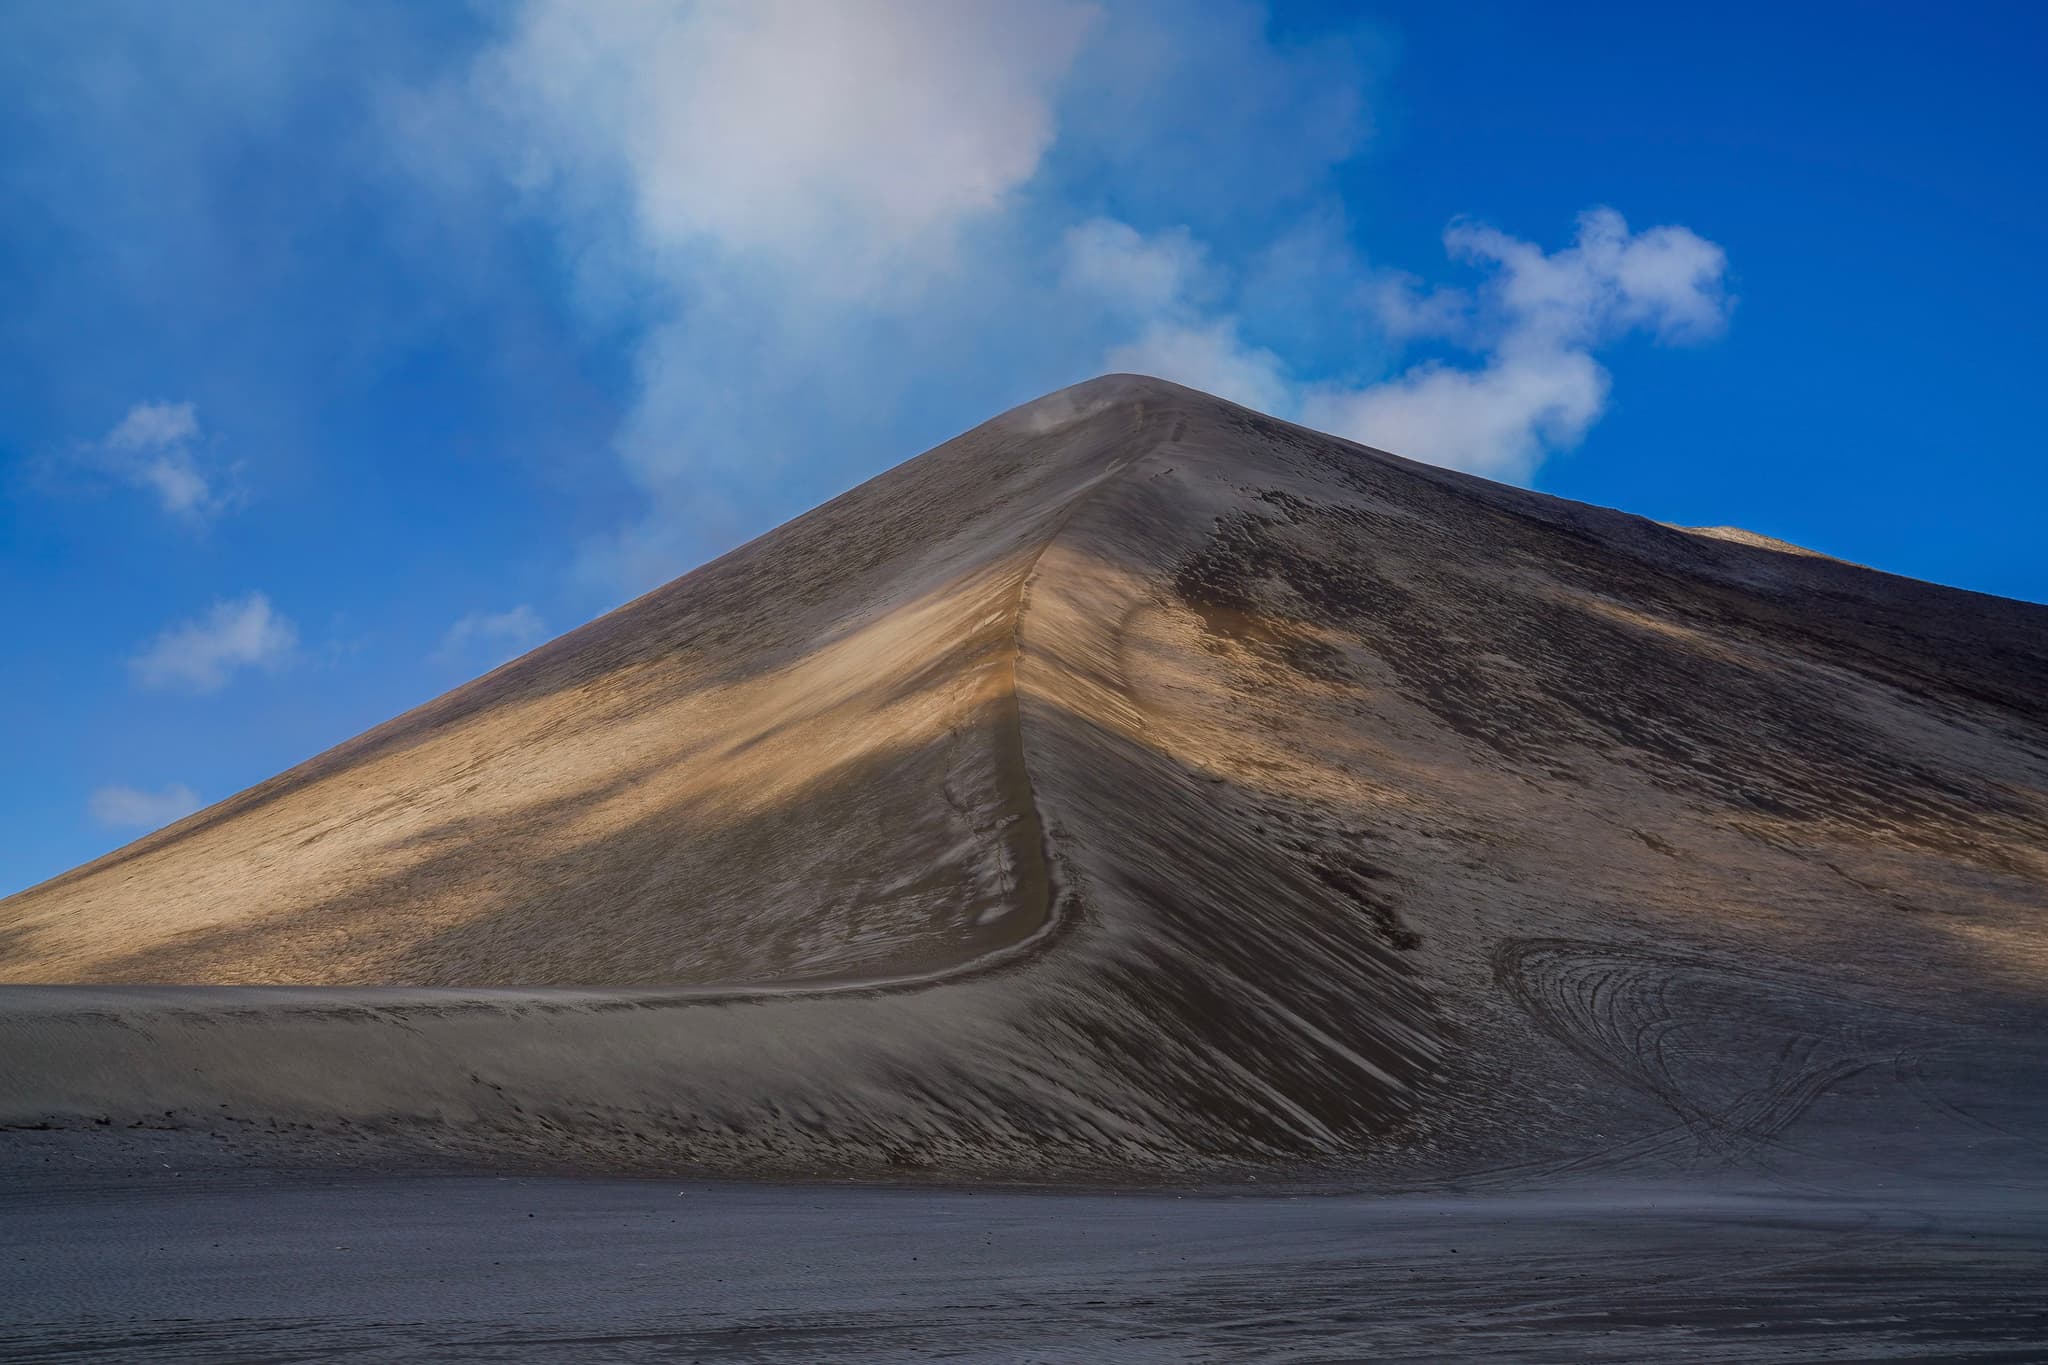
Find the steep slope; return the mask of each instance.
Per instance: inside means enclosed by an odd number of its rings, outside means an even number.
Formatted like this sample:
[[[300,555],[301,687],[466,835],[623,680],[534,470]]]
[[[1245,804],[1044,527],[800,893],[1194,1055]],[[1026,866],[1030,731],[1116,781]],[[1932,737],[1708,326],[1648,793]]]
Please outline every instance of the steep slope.
[[[1190,1170],[1231,1162],[1369,1159],[1391,1169],[1766,1158],[1841,1130],[1895,1135],[1916,1162],[1941,1162],[1945,1124],[2027,1165],[2039,1094],[2048,873],[2048,610],[1909,581],[1722,531],[1693,533],[1408,463],[1158,382],[1120,375],[1010,412],[511,666],[131,848],[0,904],[5,980],[117,983],[0,992],[0,1047],[20,1060],[0,1090],[0,1120],[68,1124],[147,1113],[245,1138],[274,1122],[473,1152],[732,1170]],[[293,982],[313,990],[119,984]]]
[[[1073,503],[1150,441],[1143,406],[1132,404],[1065,438],[1015,423],[984,428],[885,475],[708,566],[449,695],[128,848],[5,902],[0,917],[14,944],[0,971],[13,980],[599,984],[790,980],[837,974],[886,975],[950,964],[1028,934],[1046,905],[1034,819],[1019,770],[1013,687],[1019,598],[1037,555]]]

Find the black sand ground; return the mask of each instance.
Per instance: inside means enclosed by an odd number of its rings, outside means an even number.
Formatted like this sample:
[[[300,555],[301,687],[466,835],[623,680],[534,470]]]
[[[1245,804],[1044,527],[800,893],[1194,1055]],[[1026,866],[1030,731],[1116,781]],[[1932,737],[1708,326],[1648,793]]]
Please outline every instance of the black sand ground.
[[[1495,1359],[1541,1361],[2039,1360],[2048,1341],[2048,1301],[2041,1290],[2048,1220],[2037,1203],[1893,1189],[1868,1198],[1730,1181],[1681,1186],[1593,1182],[1524,1193],[1311,1196],[983,1192],[472,1177],[314,1182],[173,1181],[0,1195],[7,1236],[0,1250],[0,1355],[11,1361],[923,1360],[1142,1361]]]

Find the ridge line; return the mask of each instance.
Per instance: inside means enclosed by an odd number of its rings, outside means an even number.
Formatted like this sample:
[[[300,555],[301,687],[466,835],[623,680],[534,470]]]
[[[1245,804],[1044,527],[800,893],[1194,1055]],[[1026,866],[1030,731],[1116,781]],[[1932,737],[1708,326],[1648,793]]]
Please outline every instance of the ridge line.
[[[547,1012],[759,1003],[775,1000],[904,993],[962,980],[1013,967],[1051,946],[1074,921],[1075,896],[1060,883],[1024,742],[1019,667],[1024,655],[1023,627],[1030,593],[1044,556],[1098,492],[1159,451],[1172,437],[1146,441],[1143,429],[1157,411],[1143,398],[1135,404],[1132,440],[1127,456],[1091,480],[1065,506],[1020,577],[1012,610],[1009,684],[1002,694],[1011,714],[997,720],[999,761],[1013,762],[1023,788],[1023,818],[1031,828],[1011,832],[1015,845],[1035,860],[1042,899],[1039,922],[1018,939],[977,956],[930,971],[874,978],[787,984],[481,987],[444,986],[278,985],[133,986],[118,983],[30,984],[9,988],[0,1016],[103,1012],[112,1003],[163,1013],[216,1013],[225,999],[245,1009],[269,1006],[300,1016],[366,1008],[399,1017],[418,1012],[524,1007]]]

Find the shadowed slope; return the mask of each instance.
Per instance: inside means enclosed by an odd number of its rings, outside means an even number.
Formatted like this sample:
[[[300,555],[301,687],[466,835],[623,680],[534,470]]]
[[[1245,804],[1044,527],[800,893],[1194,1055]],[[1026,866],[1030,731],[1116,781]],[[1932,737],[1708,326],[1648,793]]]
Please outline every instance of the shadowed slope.
[[[19,989],[0,996],[0,1044],[26,1060],[0,1095],[14,1122],[201,1110],[461,1150],[729,1170],[1189,1170],[1228,1161],[1360,1157],[1399,1166],[1779,1160],[1797,1134],[1987,1125],[2024,1165],[2048,945],[2048,611],[1485,483],[1354,447],[1161,382],[1112,376],[1013,411],[500,671],[166,832],[0,905],[11,979],[647,988],[609,991]]]

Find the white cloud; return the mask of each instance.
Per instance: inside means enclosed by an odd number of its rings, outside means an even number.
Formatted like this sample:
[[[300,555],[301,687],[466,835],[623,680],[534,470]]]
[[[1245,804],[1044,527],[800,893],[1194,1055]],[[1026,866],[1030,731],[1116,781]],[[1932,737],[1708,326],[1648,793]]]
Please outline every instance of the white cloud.
[[[239,599],[217,602],[202,617],[168,628],[129,663],[135,684],[145,689],[206,693],[220,690],[238,669],[253,667],[275,670],[289,664],[297,645],[297,631],[289,620],[275,612],[267,596],[254,591]]]
[[[1612,380],[1593,350],[1637,329],[1669,344],[1706,340],[1724,328],[1729,310],[1724,251],[1682,226],[1660,226],[1635,234],[1612,208],[1582,213],[1573,245],[1553,253],[1484,225],[1455,222],[1444,236],[1449,253],[1489,271],[1478,289],[1432,289],[1403,271],[1369,271],[1324,245],[1294,248],[1328,265],[1330,291],[1351,291],[1385,337],[1398,342],[1432,339],[1477,349],[1482,361],[1469,368],[1431,357],[1380,383],[1296,385],[1278,355],[1246,341],[1237,314],[1200,308],[1185,294],[1186,262],[1204,260],[1201,247],[1183,233],[1147,239],[1123,224],[1092,223],[1068,237],[1069,279],[1141,280],[1123,301],[1143,300],[1151,314],[1134,339],[1107,351],[1106,368],[1156,374],[1407,456],[1506,480],[1529,480],[1548,454],[1576,446],[1605,411]]]
[[[217,501],[207,480],[186,459],[176,455],[165,455],[148,461],[136,467],[133,474],[134,480],[156,492],[163,510],[174,515],[189,516],[204,515]]]
[[[1135,341],[1113,348],[1104,360],[1106,370],[1147,374],[1177,382],[1262,411],[1284,411],[1292,407],[1291,391],[1280,358],[1271,351],[1245,344],[1234,320],[1228,318],[1205,323],[1187,324],[1164,322],[1150,324]]]
[[[106,444],[114,449],[133,450],[153,450],[182,444],[195,438],[200,433],[193,403],[144,403],[134,405],[123,419],[107,436]]]
[[[712,0],[591,6],[572,0],[529,0],[506,12],[500,38],[453,84],[392,103],[393,126],[406,138],[413,170],[451,195],[489,193],[471,167],[492,170],[558,232],[579,305],[599,326],[635,335],[634,396],[613,440],[623,469],[645,498],[645,514],[587,550],[582,576],[639,591],[725,544],[726,508],[735,508],[741,535],[761,529],[776,500],[788,461],[851,460],[851,452],[791,448],[830,430],[844,446],[864,414],[886,418],[926,350],[951,362],[1004,343],[977,317],[982,346],[962,342],[976,291],[1014,287],[1027,250],[1010,240],[993,263],[987,238],[1010,233],[1059,130],[1055,98],[1078,49],[1099,17],[1095,5],[1059,0],[1023,6],[987,0]]]
[[[171,783],[156,793],[122,785],[105,786],[93,791],[88,802],[89,813],[97,823],[112,828],[154,829],[170,823],[198,809],[202,803],[193,788],[181,783]]]
[[[1075,358],[1161,375],[1417,457],[1515,480],[1582,440],[1606,409],[1612,383],[1598,352],[1630,331],[1672,344],[1712,338],[1728,317],[1725,254],[1684,226],[1633,231],[1613,209],[1588,209],[1572,242],[1553,252],[1479,223],[1454,223],[1444,245],[1478,280],[1443,289],[1361,257],[1328,176],[1371,136],[1368,85],[1387,47],[1362,28],[1308,41],[1278,35],[1266,5],[1228,0],[1166,8],[1060,0],[1023,7],[978,0],[710,0],[589,6],[570,0],[527,0],[503,11],[497,39],[453,82],[400,103],[416,170],[455,192],[484,193],[493,175],[558,232],[584,311],[633,345],[634,394],[613,441],[645,512],[584,548],[584,578],[636,591],[800,508],[819,483],[901,453],[894,423],[910,390],[1004,394],[992,371],[1019,385],[1080,377]],[[451,657],[489,637],[478,624],[442,643]],[[1207,243],[1269,243],[1225,261]],[[1113,186],[1119,218],[1101,217],[1102,186]]]
[[[1451,339],[1465,336],[1471,324],[1474,302],[1467,292],[1456,289],[1431,289],[1417,276],[1406,271],[1390,270],[1380,272],[1364,286],[1364,299],[1374,321],[1391,338],[1404,341],[1421,338]]]
[[[163,511],[190,523],[203,523],[234,505],[238,497],[227,485],[228,471],[203,467],[198,447],[202,434],[194,405],[189,402],[144,402],[135,404],[104,438],[85,449],[87,463],[137,488],[153,493]]]
[[[1477,370],[1460,369],[1433,362],[1422,364],[1387,382],[1358,391],[1317,391],[1306,396],[1301,415],[1306,423],[1394,453],[1499,479],[1524,482],[1534,473],[1547,451],[1573,448],[1603,412],[1610,385],[1608,373],[1584,350],[1537,346],[1505,352]]]
[[[1272,351],[1246,344],[1235,318],[1208,316],[1200,301],[1217,286],[1203,247],[1184,226],[1148,235],[1119,220],[1097,217],[1069,229],[1062,237],[1061,287],[1084,305],[1101,309],[1118,318],[1137,320],[1142,328],[1135,338],[1110,349],[1102,363],[1106,370],[1148,374],[1197,388],[1249,406],[1271,410],[1290,401],[1283,363]]]
[[[858,295],[893,271],[921,269],[963,222],[997,211],[1035,172],[1056,131],[1051,94],[1096,15],[1092,6],[1058,0],[1026,6],[959,0],[743,0],[592,7],[577,0],[533,0],[519,11],[506,42],[478,68],[477,90],[498,109],[522,154],[516,173],[530,188],[601,194],[603,180],[624,193],[641,251],[668,258],[701,244]]]
[[[1680,226],[1658,226],[1633,235],[1620,212],[1597,206],[1580,214],[1574,246],[1551,254],[1491,227],[1467,222],[1454,223],[1444,236],[1450,253],[1495,269],[1489,287],[1504,325],[1519,335],[1543,335],[1563,344],[1591,345],[1622,331],[1641,327],[1667,342],[1706,340],[1724,327],[1729,306],[1725,288],[1726,260],[1723,249]]]
[[[1431,338],[1480,348],[1484,360],[1467,368],[1432,357],[1375,386],[1293,385],[1281,356],[1246,341],[1238,315],[1200,307],[1187,293],[1205,254],[1184,230],[1150,237],[1101,218],[1066,235],[1068,289],[1086,284],[1127,311],[1148,313],[1134,339],[1109,349],[1103,365],[1176,381],[1407,456],[1499,479],[1529,480],[1550,452],[1576,447],[1606,409],[1612,380],[1592,350],[1638,328],[1665,342],[1697,342],[1719,333],[1730,307],[1723,250],[1685,227],[1654,227],[1636,234],[1613,208],[1583,212],[1573,246],[1555,253],[1477,223],[1454,223],[1443,236],[1446,249],[1490,271],[1480,290],[1427,289],[1410,273],[1366,269],[1326,243],[1288,244],[1288,254],[1328,263],[1329,291],[1353,293],[1385,337],[1400,343]]]
[[[546,627],[531,605],[521,604],[502,612],[473,612],[461,618],[448,629],[433,657],[435,662],[447,666],[478,664],[493,667],[515,657],[546,638]]]
[[[1146,316],[1183,308],[1200,286],[1206,271],[1205,252],[1184,226],[1146,237],[1128,224],[1100,216],[1068,229],[1063,238],[1062,286],[1108,306]]]
[[[1507,480],[1527,481],[1549,453],[1574,448],[1605,410],[1612,379],[1592,351],[1629,331],[1644,330],[1666,343],[1705,341],[1724,328],[1730,307],[1724,250],[1682,226],[1660,226],[1632,234],[1621,214],[1600,206],[1581,213],[1573,246],[1551,253],[1485,225],[1457,222],[1444,234],[1447,250],[1492,272],[1477,294],[1424,291],[1407,279],[1393,278],[1378,298],[1390,328],[1412,335],[1475,336],[1488,352],[1476,369],[1428,361],[1389,381],[1360,390],[1324,389],[1306,395],[1302,416],[1310,424],[1410,457]]]
[[[587,546],[577,575],[593,585],[639,591],[803,506],[784,495],[851,481],[902,455],[906,437],[938,437],[928,418],[950,393],[959,420],[1082,376],[1078,363],[1117,339],[1190,366],[1252,402],[1271,391],[1270,358],[1204,318],[1156,314],[1167,297],[1206,301],[1210,274],[1191,231],[1138,238],[1121,224],[1085,221],[1102,183],[1162,218],[1181,200],[1203,224],[1287,212],[1364,142],[1366,42],[1341,34],[1306,42],[1276,37],[1263,4],[1217,0],[1163,7],[1057,0],[1023,6],[998,0],[709,0],[593,6],[570,0],[527,0],[503,9],[498,39],[454,81],[392,100],[386,108],[410,169],[456,203],[502,183],[558,232],[579,305],[607,334],[632,337],[634,394],[613,438],[619,462],[644,499],[644,513]],[[1257,197],[1236,189],[1252,173],[1264,187]]]

